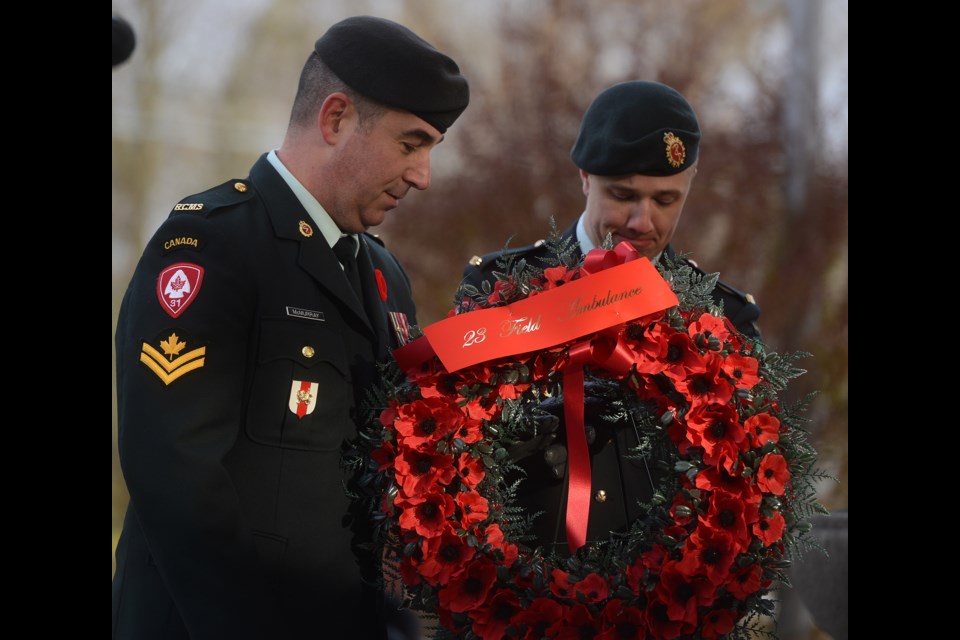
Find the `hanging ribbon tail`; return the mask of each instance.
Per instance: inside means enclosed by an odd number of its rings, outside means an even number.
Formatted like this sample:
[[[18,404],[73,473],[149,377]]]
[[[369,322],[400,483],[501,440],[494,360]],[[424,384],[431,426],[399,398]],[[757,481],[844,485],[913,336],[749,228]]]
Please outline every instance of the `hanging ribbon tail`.
[[[568,452],[568,495],[566,513],[566,532],[569,549],[572,553],[585,544],[590,505],[591,481],[591,468],[584,427],[584,374],[582,366],[574,365],[565,369],[563,378],[565,427]]]
[[[614,332],[608,335],[598,334],[591,340],[581,341],[572,346],[569,352],[569,359],[564,368],[564,411],[566,436],[568,451],[568,496],[565,525],[569,549],[573,552],[585,544],[592,490],[592,472],[589,451],[587,447],[584,421],[585,417],[584,366],[598,366],[617,376],[624,376],[629,373],[633,360],[630,352]]]

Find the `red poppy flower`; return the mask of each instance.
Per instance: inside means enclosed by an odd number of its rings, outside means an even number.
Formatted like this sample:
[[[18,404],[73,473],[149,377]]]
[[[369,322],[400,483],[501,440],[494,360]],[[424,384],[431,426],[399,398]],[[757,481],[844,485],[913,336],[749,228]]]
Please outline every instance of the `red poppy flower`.
[[[711,496],[709,508],[706,514],[700,516],[700,521],[708,527],[726,532],[731,538],[740,551],[745,551],[751,542],[747,527],[759,519],[759,511],[757,503],[745,502],[736,495],[718,491]]]
[[[516,294],[516,285],[512,282],[512,277],[509,277],[505,280],[497,280],[493,285],[492,291],[487,300],[487,304],[491,307],[499,306],[503,303],[508,301]]]
[[[696,626],[698,606],[710,606],[716,598],[716,587],[704,576],[695,575],[689,576],[680,571],[676,561],[671,560],[665,564],[654,593],[658,601],[666,605],[666,614],[669,619],[683,623],[692,627]]]
[[[472,490],[475,489],[485,476],[484,468],[481,462],[473,459],[470,453],[464,452],[458,457],[456,466],[458,476],[465,487]]]
[[[570,582],[570,577],[569,573],[565,572],[558,568],[554,568],[551,573],[549,588],[552,593],[559,597],[573,599],[575,596],[573,583]]]
[[[375,269],[375,277],[379,293],[381,300],[385,302],[387,299],[387,284],[382,272],[380,269]]]
[[[738,545],[731,535],[727,532],[709,527],[699,527],[696,531],[689,537],[683,549],[683,556],[676,566],[678,571],[689,577],[699,576],[706,576],[713,585],[717,587],[721,586],[728,578],[730,569],[738,553]]]
[[[501,640],[514,615],[522,610],[520,606],[519,598],[513,591],[504,589],[497,592],[484,606],[472,611],[470,616],[473,621],[472,628],[474,632],[482,640]]]
[[[414,448],[422,448],[425,444],[438,442],[448,433],[456,429],[463,417],[456,405],[450,404],[446,399],[434,398],[426,398],[398,406],[396,410],[397,415],[394,424],[400,443],[407,447]]]
[[[471,399],[464,405],[462,409],[468,417],[477,420],[484,420],[491,421],[500,413],[502,409],[496,402],[484,397]]]
[[[504,566],[511,567],[519,555],[519,550],[517,546],[511,543],[507,542],[500,526],[496,524],[491,524],[485,527],[486,542],[491,545],[495,551],[495,555],[499,557]]]
[[[463,537],[457,535],[447,523],[440,535],[424,540],[422,547],[423,551],[423,560],[418,569],[419,572],[428,583],[443,585],[447,584],[452,576],[457,575],[463,571],[467,562],[471,560],[476,554],[476,548],[469,545]]]
[[[635,595],[639,595],[641,591],[641,585],[644,585],[647,569],[644,565],[642,558],[639,558],[626,568],[626,573],[627,585]]]
[[[578,275],[579,269],[569,270],[562,265],[557,267],[549,267],[543,270],[544,279],[543,286],[543,291],[547,291],[558,287],[574,279]]]
[[[761,517],[759,521],[753,525],[752,529],[755,535],[763,542],[764,546],[769,546],[782,538],[783,533],[785,526],[785,521],[780,512],[775,511],[772,517],[768,518]]]
[[[465,383],[462,377],[456,374],[442,373],[437,373],[432,375],[426,376],[418,380],[418,385],[420,389],[420,393],[423,398],[449,398],[458,396],[458,388]]]
[[[371,452],[371,457],[378,465],[378,471],[393,467],[396,453],[392,442],[386,441],[379,447]]]
[[[646,614],[647,625],[651,635],[657,640],[673,639],[685,635],[692,633],[695,628],[694,624],[681,620],[675,620],[670,618],[667,613],[668,609],[667,604],[655,598],[648,606]]]
[[[724,586],[731,595],[740,600],[744,600],[749,596],[757,592],[761,587],[761,567],[756,564],[752,564],[745,567],[735,570],[729,577]]]
[[[726,405],[732,397],[735,388],[725,379],[720,374],[723,358],[711,352],[705,356],[705,368],[699,372],[692,371],[685,377],[676,381],[677,389],[686,396],[694,407],[712,404],[721,405]]]
[[[676,381],[683,380],[690,376],[705,372],[707,368],[705,359],[699,352],[689,335],[682,333],[673,333],[667,337],[666,341],[661,341],[657,360],[662,363],[662,372],[667,376]]]
[[[602,612],[602,619],[606,630],[596,637],[596,640],[646,640],[647,634],[647,626],[645,616],[645,610],[639,607],[625,607],[622,600],[614,599],[607,603]]]
[[[757,483],[761,490],[776,495],[783,495],[785,486],[790,477],[785,458],[781,455],[772,453],[765,456],[760,463],[757,475]]]
[[[728,341],[730,337],[730,332],[722,318],[719,318],[708,313],[704,313],[695,321],[688,326],[688,333],[697,345],[703,342],[704,348],[711,348],[718,351],[724,342]],[[710,338],[715,338],[714,343],[716,347],[709,347]]]
[[[460,508],[462,513],[462,517],[461,521],[464,529],[469,529],[471,526],[484,520],[488,517],[489,510],[488,501],[475,491],[460,491],[456,497],[456,503]]]
[[[745,430],[753,442],[755,447],[761,447],[768,442],[778,443],[780,423],[779,419],[768,413],[759,413],[747,419],[744,424]]]
[[[586,638],[593,638],[601,631],[600,624],[600,620],[596,619],[587,607],[578,603],[569,608],[565,616],[565,624],[556,636],[558,640],[582,640]]]
[[[420,560],[411,556],[406,556],[401,559],[399,568],[402,580],[407,585],[418,585],[422,580],[419,573]]]
[[[407,497],[414,497],[431,490],[437,484],[448,485],[457,474],[450,457],[439,454],[433,454],[403,447],[395,459],[396,482]]]
[[[708,404],[696,406],[686,415],[686,421],[690,428],[687,433],[687,438],[691,443],[704,448],[704,462],[711,465],[722,466],[729,471],[738,460],[741,450],[746,450],[746,435],[734,408],[726,404]]]
[[[574,584],[574,588],[577,594],[581,595],[590,603],[597,603],[606,600],[609,595],[609,588],[605,580],[599,575],[595,573],[590,573],[581,580]]]
[[[751,389],[758,383],[760,378],[758,374],[759,364],[755,358],[747,356],[742,356],[738,354],[730,354],[723,361],[722,368],[725,374],[733,380],[737,388]]]
[[[718,638],[732,631],[736,618],[737,613],[729,609],[720,609],[709,612],[703,619],[703,625],[702,636],[707,639]]]
[[[533,600],[529,606],[516,613],[510,622],[519,627],[526,627],[526,632],[521,638],[525,640],[538,640],[555,637],[558,629],[562,623],[566,613],[566,608],[550,598],[538,597]]]
[[[417,534],[428,538],[440,535],[445,525],[445,520],[454,514],[454,499],[448,494],[438,491],[434,491],[420,496],[407,498],[401,495],[396,498],[395,504],[404,509],[399,518],[399,524],[403,529],[414,530]]]
[[[476,558],[468,564],[466,570],[451,579],[446,588],[440,591],[439,600],[441,607],[454,613],[474,610],[480,607],[485,601],[490,590],[496,579],[496,566],[490,561],[485,558]]]
[[[695,483],[696,488],[706,491],[722,491],[739,497],[745,502],[760,504],[762,496],[758,488],[747,479],[740,475],[732,475],[722,468],[712,467],[702,471],[696,476]]]

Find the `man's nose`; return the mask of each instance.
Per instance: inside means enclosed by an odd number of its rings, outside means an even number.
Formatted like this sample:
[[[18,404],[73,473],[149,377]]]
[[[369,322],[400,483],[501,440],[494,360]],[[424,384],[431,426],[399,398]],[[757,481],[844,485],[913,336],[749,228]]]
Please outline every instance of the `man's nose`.
[[[638,202],[631,210],[627,223],[627,227],[636,233],[645,234],[652,232],[654,228],[652,221],[653,209],[652,203],[645,199]]]
[[[422,155],[422,157],[415,160],[413,165],[409,167],[403,176],[404,180],[418,190],[424,190],[428,188],[430,184],[430,159],[428,154],[414,154],[417,155]]]

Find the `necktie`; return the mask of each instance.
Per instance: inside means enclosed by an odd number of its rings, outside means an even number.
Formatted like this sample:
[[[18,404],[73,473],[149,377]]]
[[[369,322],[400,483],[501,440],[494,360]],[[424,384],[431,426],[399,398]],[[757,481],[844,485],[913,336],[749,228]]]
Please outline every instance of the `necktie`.
[[[342,236],[334,246],[333,250],[339,261],[343,266],[345,275],[353,288],[359,300],[363,299],[356,258],[356,251],[357,247],[356,240],[351,236]]]

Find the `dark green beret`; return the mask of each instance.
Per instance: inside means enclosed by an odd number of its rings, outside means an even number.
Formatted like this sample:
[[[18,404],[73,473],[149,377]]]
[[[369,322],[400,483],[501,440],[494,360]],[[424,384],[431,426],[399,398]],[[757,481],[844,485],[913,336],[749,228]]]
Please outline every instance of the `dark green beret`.
[[[700,135],[698,120],[691,106],[681,94],[667,85],[650,81],[630,81],[617,84],[605,90],[596,97],[584,115],[579,134],[571,153],[574,163],[588,173],[604,176],[622,175],[635,173],[654,176],[666,176],[678,173],[690,167],[697,160]]]
[[[334,24],[315,44],[315,50],[323,62],[346,84],[364,96],[393,108],[410,111],[444,133],[468,105],[469,88],[456,63],[406,27],[386,19],[367,16],[355,16]]]

